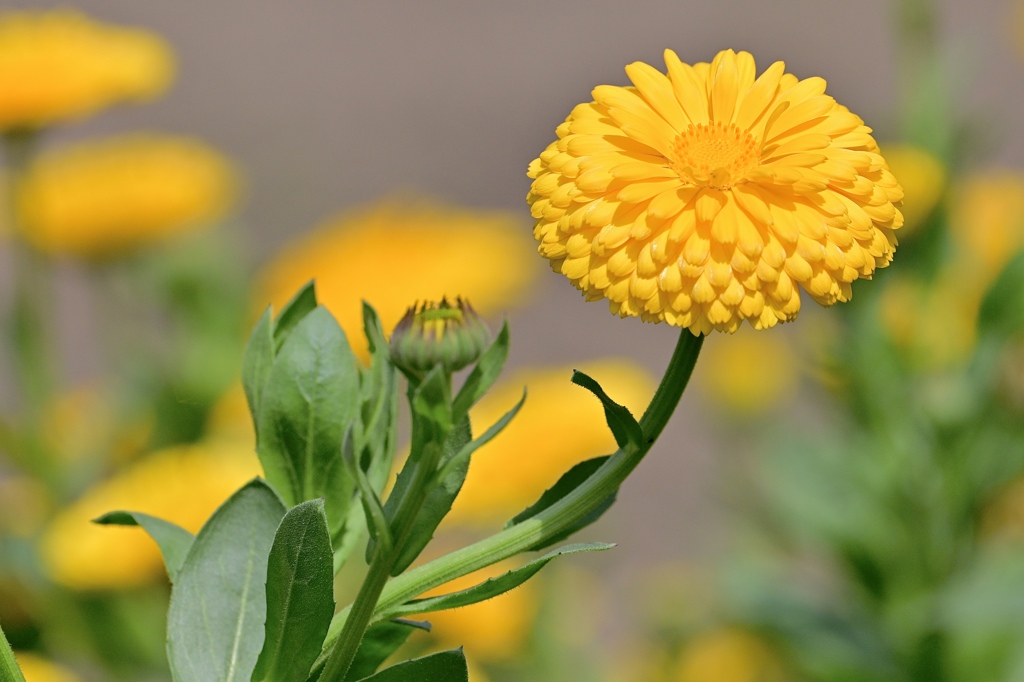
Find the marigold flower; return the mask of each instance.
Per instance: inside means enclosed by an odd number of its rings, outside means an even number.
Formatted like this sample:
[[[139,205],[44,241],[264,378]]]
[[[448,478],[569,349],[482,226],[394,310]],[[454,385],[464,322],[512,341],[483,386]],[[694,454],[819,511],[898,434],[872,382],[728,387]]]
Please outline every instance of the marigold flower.
[[[904,196],[863,121],[825,94],[825,80],[816,77],[800,80],[777,61],[757,78],[752,55],[723,50],[711,64],[686,65],[670,50],[665,51],[667,75],[639,61],[625,68],[632,87],[600,86],[593,90],[594,101],[577,105],[556,131],[558,138],[528,168],[533,182],[528,196],[540,252],[590,300],[608,298],[613,313],[690,328],[694,334],[735,330],[744,319],[760,330],[795,318],[800,308],[799,287],[824,306],[850,299],[853,280],[868,276],[891,260],[903,217],[894,204]]]
[[[521,370],[504,379],[485,395],[471,413],[471,422],[477,435],[494,423],[519,399],[525,385],[529,394],[521,410],[501,434],[474,454],[465,483],[445,523],[486,526],[504,522],[534,502],[572,466],[583,460],[616,451],[615,440],[606,425],[602,405],[591,394],[570,382],[572,367]],[[611,397],[639,414],[654,392],[654,379],[642,368],[624,360],[606,359],[577,366],[598,380]]]
[[[34,653],[25,651],[19,651],[14,654],[17,661],[27,682],[79,682],[80,678],[70,670]]]
[[[44,252],[91,259],[107,258],[203,225],[222,217],[236,196],[237,179],[229,162],[215,151],[193,138],[157,135],[131,135],[84,143],[43,155],[29,170],[19,190],[19,206],[24,237]]]
[[[245,482],[260,474],[260,466],[250,449],[229,443],[206,443],[168,448],[135,463],[112,478],[99,484],[58,514],[44,532],[41,542],[41,554],[46,568],[55,582],[76,589],[117,589],[151,582],[164,571],[158,546],[141,529],[91,524],[91,520],[113,510],[139,511],[170,521],[196,533],[214,510]]]
[[[71,9],[44,12],[10,12],[0,17],[0,130],[34,129],[67,119],[79,118],[116,103],[154,98],[165,90],[173,78],[174,64],[170,48],[161,38],[147,31],[98,23]]]
[[[683,651],[674,674],[670,679],[674,682],[781,682],[786,679],[778,657],[762,639],[748,632],[731,628],[724,628],[703,633],[690,642]]]
[[[384,329],[393,329],[412,301],[466,297],[481,315],[488,316],[516,301],[535,277],[534,257],[515,217],[505,212],[472,210],[420,200],[409,202],[385,201],[336,217],[285,251],[266,267],[259,279],[257,298],[261,307],[269,303],[279,310],[308,280],[315,279],[319,301],[331,311],[346,332],[354,350],[364,359],[368,356],[362,332],[362,299],[368,301],[377,311]]]

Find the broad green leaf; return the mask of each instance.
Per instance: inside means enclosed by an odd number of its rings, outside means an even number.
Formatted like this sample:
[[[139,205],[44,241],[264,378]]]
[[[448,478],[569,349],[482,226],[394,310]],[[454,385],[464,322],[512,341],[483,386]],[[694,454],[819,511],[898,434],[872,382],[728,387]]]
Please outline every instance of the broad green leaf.
[[[310,313],[318,307],[317,299],[315,291],[315,282],[311,280],[286,304],[275,320],[273,327],[273,336],[275,344],[275,350],[280,350],[292,330]]]
[[[978,327],[981,332],[1011,335],[1024,330],[1024,250],[1014,257],[1002,271],[987,291],[981,305],[978,318]]]
[[[514,526],[544,511],[568,495],[584,482],[602,466],[609,456],[601,456],[578,463],[567,472],[549,489],[544,492],[538,501],[506,523],[505,528]],[[589,514],[582,518],[579,522],[558,535],[551,538],[543,544],[530,548],[535,551],[542,549],[560,541],[596,521],[616,501],[614,492]]]
[[[267,607],[264,644],[252,676],[252,681],[281,682],[304,682],[321,650],[334,610],[333,587],[334,578],[331,546],[323,500],[317,498],[298,505],[287,512],[277,530],[269,556],[266,584]]]
[[[623,447],[628,443],[638,446],[642,445],[644,441],[643,432],[639,424],[628,409],[624,406],[614,402],[605,392],[596,380],[582,372],[574,370],[571,381],[593,393],[601,401],[604,408],[606,419],[619,447]]]
[[[341,462],[340,454],[344,429],[359,415],[359,384],[357,362],[341,329],[326,308],[318,307],[304,317],[294,328],[277,355],[267,381],[260,407],[258,453],[268,480],[281,494],[286,503],[293,506],[303,501],[323,497],[333,542],[342,532],[354,495],[354,482]]]
[[[285,507],[274,491],[263,480],[255,479],[233,494],[213,515],[199,532],[186,557],[173,588],[168,613],[168,657],[173,679],[177,682],[237,682],[249,680],[263,644],[266,603],[265,587],[268,559],[276,531],[285,513]]]
[[[274,360],[274,331],[270,308],[268,307],[254,327],[244,352],[242,366],[242,383],[254,424],[255,426],[259,411],[260,402],[266,381]]]
[[[194,541],[192,533],[170,522],[140,512],[114,511],[97,518],[93,522],[102,525],[139,526],[144,529],[157,544],[161,551],[168,576],[172,583],[176,582],[177,576],[188,552]]]
[[[453,414],[455,419],[467,414],[469,410],[489,389],[497,379],[504,367],[509,353],[509,328],[506,320],[495,340],[491,345],[481,356],[461,387],[453,402]]]
[[[371,676],[364,678],[364,682],[468,682],[468,671],[465,657],[461,648],[453,650],[445,651],[397,664]]]
[[[345,682],[360,680],[375,673],[382,663],[403,644],[414,630],[419,629],[429,630],[429,624],[420,623],[406,620],[397,619],[390,621],[383,621],[375,624],[368,628],[359,647],[358,651],[345,677]]]
[[[550,552],[502,575],[487,580],[474,586],[460,591],[437,596],[417,599],[390,610],[384,615],[389,618],[406,615],[432,612],[462,607],[490,599],[516,588],[525,582],[551,561],[560,556],[584,552],[603,551],[612,548],[614,544],[600,543],[578,543],[565,546]]]

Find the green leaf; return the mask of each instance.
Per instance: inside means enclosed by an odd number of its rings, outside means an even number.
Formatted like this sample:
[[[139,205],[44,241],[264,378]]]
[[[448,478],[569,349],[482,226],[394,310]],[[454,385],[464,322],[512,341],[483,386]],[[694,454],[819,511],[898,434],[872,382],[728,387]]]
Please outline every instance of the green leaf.
[[[168,521],[139,512],[121,511],[112,511],[92,521],[101,525],[141,526],[157,544],[161,551],[168,576],[172,583],[176,582],[178,574],[190,548],[195,540],[192,533]]]
[[[520,400],[494,424],[490,427],[479,437],[470,442],[464,444],[460,450],[452,456],[444,460],[444,468],[440,475],[443,479],[447,474],[447,469],[460,466],[462,460],[468,460],[475,451],[487,443],[500,433],[516,415],[525,402],[527,396],[525,387],[523,394]]]
[[[369,677],[364,678],[364,682],[468,682],[468,671],[465,657],[461,648],[453,650],[445,651],[397,664]]]
[[[529,562],[520,567],[466,589],[460,591],[437,596],[417,599],[387,611],[384,616],[390,618],[399,616],[432,612],[462,607],[490,599],[516,588],[532,577],[551,561],[559,556],[592,551],[604,551],[616,545],[606,543],[576,543],[559,548]]]
[[[273,334],[276,350],[280,350],[292,331],[306,316],[318,307],[317,297],[315,291],[315,282],[311,280],[286,304],[276,319],[273,328]]]
[[[263,480],[255,479],[233,494],[213,515],[199,532],[186,557],[173,588],[168,613],[168,635],[167,652],[173,679],[179,682],[237,682],[249,679],[262,647],[266,612],[265,582],[269,555],[276,531],[286,509],[272,489]]]
[[[597,381],[580,371],[574,370],[571,381],[593,393],[601,401],[605,411],[606,420],[620,448],[630,443],[636,446],[641,446],[644,442],[643,432],[639,424],[627,408],[613,401],[604,391]]]
[[[420,623],[406,620],[398,619],[376,623],[368,628],[359,647],[358,651],[345,677],[345,682],[360,680],[375,673],[380,665],[403,644],[414,630],[421,629],[430,630],[429,624]]]
[[[268,480],[281,494],[286,503],[293,506],[303,501],[324,497],[332,541],[342,533],[354,496],[354,482],[343,465],[340,455],[344,428],[359,416],[359,381],[355,358],[341,329],[326,308],[318,307],[304,317],[295,327],[278,353],[266,384],[260,407],[257,450]]]
[[[278,527],[269,556],[266,588],[267,608],[264,644],[252,676],[252,681],[283,682],[304,682],[321,650],[334,611],[332,553],[323,499],[306,501],[289,510]]]
[[[372,542],[381,543],[384,552],[390,552],[393,544],[391,530],[377,492],[374,488],[367,475],[362,469],[356,457],[353,433],[353,424],[345,432],[342,449],[342,459],[351,476],[355,479],[364,512],[363,519],[368,528]]]
[[[4,682],[26,682],[21,669],[14,657],[13,652],[1,627],[0,630],[0,679]]]
[[[582,484],[602,466],[609,456],[602,456],[577,463],[550,488],[544,492],[538,501],[506,523],[505,528],[509,528],[537,515],[555,504]],[[598,520],[616,500],[614,492],[589,514],[564,532],[547,540],[544,544],[532,547],[534,551],[542,549],[558,542]]]
[[[461,387],[453,402],[453,414],[456,419],[467,413],[472,406],[485,394],[497,379],[504,367],[509,353],[509,328],[506,320],[495,340],[491,345],[481,356]]]
[[[982,333],[1010,336],[1024,330],[1024,250],[1015,256],[1004,268],[986,293],[979,310],[978,327]]]
[[[242,384],[255,426],[259,411],[260,402],[266,381],[274,360],[274,327],[271,315],[271,309],[268,307],[254,327],[244,352],[242,364]]]

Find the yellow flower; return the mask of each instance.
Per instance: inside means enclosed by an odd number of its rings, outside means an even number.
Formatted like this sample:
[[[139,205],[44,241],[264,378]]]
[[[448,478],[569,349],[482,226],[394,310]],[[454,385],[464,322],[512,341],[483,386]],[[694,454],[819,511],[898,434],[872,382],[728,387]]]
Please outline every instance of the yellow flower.
[[[495,386],[471,412],[472,427],[477,435],[494,423],[518,401],[525,385],[528,392],[527,400],[517,416],[494,440],[474,454],[465,483],[446,521],[453,524],[486,526],[504,522],[530,505],[568,469],[582,460],[613,452],[616,448],[615,441],[605,423],[602,405],[592,394],[570,382],[572,367],[523,370],[515,373]],[[654,381],[644,369],[626,361],[609,359],[576,366],[598,380],[612,399],[626,406],[638,416],[654,393]]]
[[[209,443],[168,448],[135,463],[109,480],[99,484],[57,515],[45,531],[41,543],[41,552],[45,567],[56,582],[75,589],[121,588],[151,582],[163,572],[163,564],[157,545],[140,529],[91,524],[91,520],[113,510],[139,511],[171,521],[195,533],[217,507],[245,482],[260,474],[258,462],[250,449],[231,444]]]
[[[27,174],[19,193],[19,206],[24,236],[43,252],[88,258],[106,258],[191,229],[220,218],[236,196],[236,176],[228,161],[219,154],[195,139],[160,135],[131,135],[84,143],[42,156]]]
[[[701,369],[698,374],[700,388],[713,403],[721,408],[743,414],[756,414],[780,407],[792,398],[797,388],[799,372],[797,359],[792,347],[792,341],[779,335],[759,335],[743,330],[737,335],[706,344],[702,356]]]
[[[947,175],[945,167],[939,159],[925,150],[911,145],[901,144],[885,145],[884,156],[893,174],[899,178],[906,196],[900,209],[905,221],[904,236],[928,217],[941,197],[946,184]]]
[[[65,667],[56,664],[36,654],[29,652],[20,651],[15,654],[16,659],[24,675],[26,682],[79,682],[80,678]]]
[[[332,219],[269,263],[261,277],[257,296],[260,306],[270,303],[278,310],[308,281],[315,278],[319,301],[328,307],[346,332],[354,350],[365,360],[367,353],[362,331],[362,300],[368,301],[378,312],[384,329],[389,332],[415,301],[466,298],[483,317],[501,310],[519,298],[536,273],[531,251],[514,216],[502,212],[473,210],[423,201],[405,203],[390,201],[364,207]]]
[[[490,662],[508,661],[522,653],[538,610],[536,583],[530,581],[515,589],[489,600],[457,609],[424,614],[424,618],[432,623],[431,634],[436,637],[447,647],[464,646],[468,659]],[[430,596],[463,590],[492,577],[500,575],[516,567],[516,562],[505,561],[446,584],[427,594]]]
[[[91,385],[84,385],[59,394],[47,408],[44,417],[44,440],[50,452],[65,464],[84,464],[92,467],[97,463],[88,461],[99,457],[108,462],[121,462],[132,458],[143,450],[152,432],[152,419],[136,416],[128,421],[119,414],[111,396]]]
[[[950,231],[961,248],[956,250],[956,259],[966,267],[973,268],[972,273],[983,287],[988,285],[1006,264],[1024,245],[1024,174],[1010,170],[991,170],[970,176],[954,194],[953,208],[951,212]]]
[[[161,38],[147,31],[98,23],[72,10],[55,10],[46,12],[9,12],[0,17],[0,130],[33,129],[61,121],[85,116],[115,103],[150,99],[165,91],[173,78],[174,64],[170,48]]]
[[[705,633],[692,640],[684,650],[671,679],[675,682],[782,682],[784,678],[779,660],[765,642],[750,633],[734,629],[721,629]]]
[[[534,179],[529,195],[540,253],[592,301],[607,297],[613,313],[690,328],[694,334],[734,330],[746,319],[758,330],[795,318],[800,308],[799,286],[823,306],[850,299],[853,280],[868,276],[891,260],[903,217],[894,205],[903,195],[863,121],[824,93],[826,82],[818,77],[799,80],[776,61],[757,79],[752,55],[723,50],[711,64],[686,65],[670,50],[665,51],[668,75],[638,61],[625,68],[633,87],[600,86],[593,90],[594,101],[578,105],[556,131],[558,139],[530,164],[528,175]]]

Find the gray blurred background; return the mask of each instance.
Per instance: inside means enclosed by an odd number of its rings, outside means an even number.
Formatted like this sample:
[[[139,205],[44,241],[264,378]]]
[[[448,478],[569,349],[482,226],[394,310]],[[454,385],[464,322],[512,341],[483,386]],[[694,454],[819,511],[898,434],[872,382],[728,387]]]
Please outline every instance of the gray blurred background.
[[[895,134],[894,110],[901,96],[895,3],[882,0],[671,1],[511,2],[374,2],[246,0],[143,2],[136,0],[80,0],[72,5],[103,20],[145,26],[165,36],[178,52],[179,76],[170,94],[152,105],[118,109],[53,135],[51,143],[102,133],[146,129],[197,134],[232,157],[246,172],[246,196],[239,220],[253,251],[245,256],[256,266],[280,245],[343,208],[404,189],[470,205],[518,210],[529,233],[526,166],[553,138],[555,126],[600,83],[626,84],[623,66],[639,59],[663,68],[662,50],[670,46],[687,62],[708,61],[722,48],[753,52],[760,69],[780,59],[798,76],[823,75],[833,96],[864,118],[882,142]],[[721,522],[716,473],[734,454],[717,443],[697,393],[690,392],[659,446],[624,487],[615,510],[587,536],[620,543],[618,549],[601,557],[579,559],[601,568],[616,587],[605,598],[613,612],[627,614],[632,606],[628,580],[657,561],[697,559],[714,549]],[[1009,1],[940,2],[952,76],[968,77],[968,95],[958,105],[986,124],[991,160],[1023,168],[1024,60],[1012,48]],[[605,303],[585,304],[563,278],[544,269],[532,307],[513,311],[513,365],[568,362],[619,354],[646,364],[655,376],[664,368],[677,331],[609,316]],[[69,266],[62,273],[61,304],[63,348],[74,378],[88,378],[98,362],[96,342],[87,318],[92,303],[82,275]]]

